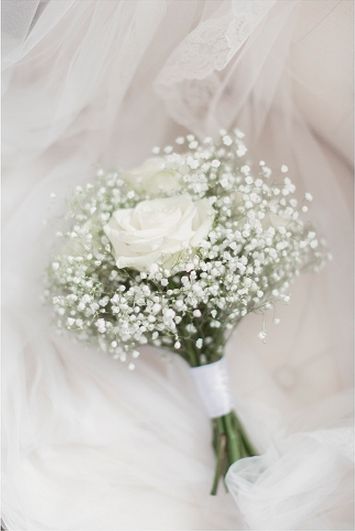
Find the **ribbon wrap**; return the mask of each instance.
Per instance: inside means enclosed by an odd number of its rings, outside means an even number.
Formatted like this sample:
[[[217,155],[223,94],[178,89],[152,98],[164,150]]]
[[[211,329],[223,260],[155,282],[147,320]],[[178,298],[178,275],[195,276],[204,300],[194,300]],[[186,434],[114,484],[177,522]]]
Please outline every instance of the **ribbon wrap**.
[[[225,359],[221,358],[219,361],[198,367],[191,368],[191,373],[200,396],[205,406],[205,408],[210,418],[220,417],[229,413],[233,407],[226,366]]]

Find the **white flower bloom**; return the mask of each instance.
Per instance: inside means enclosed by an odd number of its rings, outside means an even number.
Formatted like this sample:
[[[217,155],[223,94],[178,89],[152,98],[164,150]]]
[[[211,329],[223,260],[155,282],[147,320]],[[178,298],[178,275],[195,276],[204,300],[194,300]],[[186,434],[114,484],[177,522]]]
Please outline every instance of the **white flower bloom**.
[[[104,230],[113,247],[117,268],[130,267],[141,271],[148,270],[152,264],[160,263],[165,265],[172,262],[181,251],[197,247],[205,240],[212,226],[214,218],[214,211],[207,198],[198,200],[194,202],[188,194],[167,198],[142,201],[133,208],[116,210]]]
[[[146,160],[143,164],[124,173],[121,177],[134,189],[146,192],[155,196],[164,193],[174,193],[178,191],[181,185],[180,180],[181,172],[176,169],[172,166],[162,157],[153,157]]]

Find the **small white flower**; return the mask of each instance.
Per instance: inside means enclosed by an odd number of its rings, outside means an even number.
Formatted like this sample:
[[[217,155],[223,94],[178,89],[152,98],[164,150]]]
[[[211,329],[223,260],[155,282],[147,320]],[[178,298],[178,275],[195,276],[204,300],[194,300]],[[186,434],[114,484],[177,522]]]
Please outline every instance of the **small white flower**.
[[[197,348],[200,349],[202,348],[203,344],[203,340],[202,338],[198,338],[196,341],[196,343],[195,343]]]

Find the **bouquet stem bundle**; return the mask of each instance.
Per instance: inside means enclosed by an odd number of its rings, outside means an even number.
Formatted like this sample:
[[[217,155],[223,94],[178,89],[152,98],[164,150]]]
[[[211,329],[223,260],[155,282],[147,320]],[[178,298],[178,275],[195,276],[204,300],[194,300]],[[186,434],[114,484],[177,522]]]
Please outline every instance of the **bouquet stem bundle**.
[[[224,478],[230,466],[235,462],[242,458],[255,456],[257,453],[250,441],[235,411],[232,409],[224,415],[211,418],[212,428],[212,444],[216,460],[216,464],[211,491],[211,495],[216,495],[220,480]],[[183,330],[181,330],[182,346],[176,353],[185,359],[191,368],[204,367],[221,360],[224,355],[224,349],[226,341],[226,332],[222,327],[213,329],[208,316],[206,316],[203,328],[200,332],[205,337],[214,337],[209,346],[208,344],[202,355],[197,349],[190,337],[184,337]],[[191,323],[197,328],[198,324],[194,318]]]
[[[212,487],[211,491],[211,495],[216,495],[220,479],[224,477],[232,464],[242,458],[256,456],[256,452],[249,440],[234,410],[229,413],[217,418],[212,419],[213,431],[213,446],[216,458],[216,464]]]

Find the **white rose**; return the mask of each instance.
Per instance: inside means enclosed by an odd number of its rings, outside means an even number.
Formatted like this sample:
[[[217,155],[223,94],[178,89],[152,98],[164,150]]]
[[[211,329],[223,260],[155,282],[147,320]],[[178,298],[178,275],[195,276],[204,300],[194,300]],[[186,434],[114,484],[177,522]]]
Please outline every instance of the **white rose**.
[[[154,195],[158,195],[164,193],[170,194],[178,191],[181,187],[180,180],[181,173],[168,163],[164,158],[158,157],[153,157],[148,159],[140,166],[123,173],[122,178],[133,188]]]
[[[152,264],[158,263],[166,265],[176,258],[176,254],[184,250],[197,247],[206,239],[214,220],[214,210],[207,199],[201,199],[194,202],[188,194],[172,197],[142,201],[133,208],[116,210],[104,230],[113,247],[117,268],[130,267],[141,271],[148,270]]]

